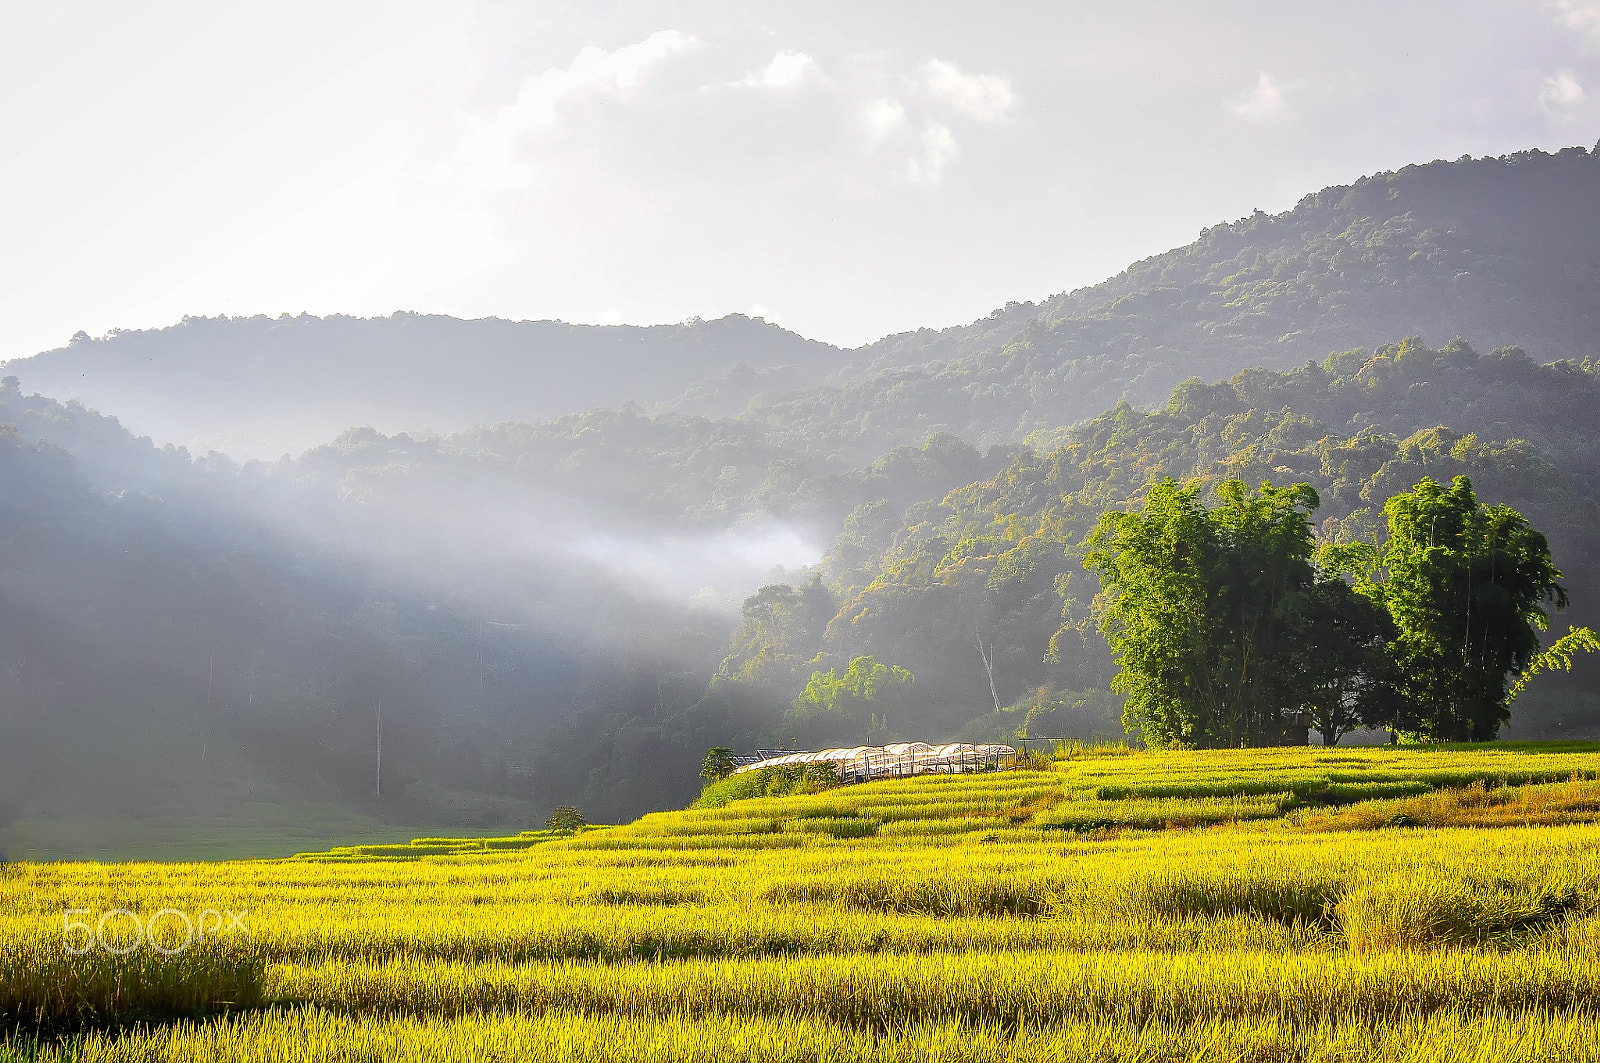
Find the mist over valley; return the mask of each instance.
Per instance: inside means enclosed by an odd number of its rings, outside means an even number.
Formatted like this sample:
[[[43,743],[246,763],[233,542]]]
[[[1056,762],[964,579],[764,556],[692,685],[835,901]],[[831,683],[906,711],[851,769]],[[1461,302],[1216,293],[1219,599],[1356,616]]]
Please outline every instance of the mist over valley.
[[[1470,474],[1483,497],[1518,505],[1549,535],[1582,623],[1600,601],[1596,335],[1600,335],[1600,156],[1578,149],[1416,166],[1308,195],[1292,212],[1212,226],[1192,245],[1146,259],[1097,287],[1004,307],[965,327],[905,333],[847,351],[742,315],[649,328],[395,315],[385,318],[192,318],[162,330],[118,332],[6,363],[0,395],[0,550],[5,626],[0,673],[7,733],[0,773],[0,850],[60,855],[139,851],[115,836],[215,838],[260,827],[266,853],[294,822],[343,831],[534,822],[559,803],[611,821],[687,801],[705,748],[913,738],[1003,740],[1019,731],[1089,740],[1121,734],[1107,648],[1081,620],[1089,596],[1080,544],[1104,505],[1134,503],[1159,476],[1311,481],[1322,494],[1324,530],[1370,521],[1385,492],[1420,475]],[[910,671],[914,685],[863,716],[810,717],[793,707],[810,677],[863,656]],[[1513,726],[1519,736],[1588,736],[1600,728],[1600,692],[1578,679],[1547,682]]]

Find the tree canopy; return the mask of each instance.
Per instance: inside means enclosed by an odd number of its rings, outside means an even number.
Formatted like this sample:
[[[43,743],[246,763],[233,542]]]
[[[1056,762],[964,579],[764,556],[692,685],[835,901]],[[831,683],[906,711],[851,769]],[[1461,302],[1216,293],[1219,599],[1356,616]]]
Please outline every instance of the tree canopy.
[[[1508,683],[1535,662],[1549,618],[1544,607],[1569,604],[1544,536],[1511,506],[1479,504],[1468,477],[1458,475],[1448,489],[1428,477],[1387,500],[1388,535],[1384,543],[1331,543],[1316,551],[1309,516],[1320,500],[1306,483],[1249,492],[1238,479],[1216,485],[1217,506],[1206,508],[1199,483],[1181,487],[1170,477],[1155,485],[1141,510],[1108,510],[1088,540],[1084,566],[1098,572],[1102,587],[1094,609],[1119,667],[1112,688],[1127,695],[1124,722],[1156,746],[1258,745],[1279,743],[1291,725],[1315,726],[1329,745],[1357,725],[1382,726],[1423,740],[1478,741],[1494,738],[1509,715]]]
[[[1540,649],[1540,633],[1550,626],[1546,605],[1564,609],[1570,603],[1545,537],[1510,506],[1480,504],[1468,476],[1456,476],[1448,488],[1427,477],[1385,503],[1389,534],[1367,583],[1370,594],[1388,608],[1398,631],[1390,645],[1404,702],[1395,722],[1396,730],[1438,740],[1477,741],[1493,738],[1509,716],[1508,683],[1531,664]]]
[[[865,738],[881,741],[889,736],[889,715],[907,704],[915,681],[911,672],[903,667],[879,662],[868,654],[853,658],[842,674],[833,668],[813,672],[805,687],[796,698],[788,715],[789,720],[807,730],[822,734],[841,733],[839,725],[866,724]]]
[[[1279,488],[1267,482],[1254,492],[1234,478],[1216,485],[1217,506],[1205,506],[1200,483],[1181,487],[1170,476],[1153,487],[1141,510],[1108,510],[1088,540],[1083,565],[1099,574],[1102,589],[1094,604],[1100,627],[1120,668],[1111,687],[1127,696],[1123,722],[1155,746],[1251,746],[1276,744],[1309,713],[1334,741],[1359,715],[1360,689],[1373,682],[1367,652],[1375,625],[1370,608],[1337,580],[1320,576],[1313,566],[1314,544],[1309,516],[1320,505],[1316,491],[1304,483]]]

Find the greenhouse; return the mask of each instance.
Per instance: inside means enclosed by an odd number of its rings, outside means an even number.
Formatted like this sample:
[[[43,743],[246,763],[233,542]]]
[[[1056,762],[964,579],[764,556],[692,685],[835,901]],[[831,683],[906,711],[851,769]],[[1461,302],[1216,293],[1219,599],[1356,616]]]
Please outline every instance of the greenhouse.
[[[920,742],[789,752],[753,760],[736,768],[734,774],[755,770],[821,764],[831,764],[842,782],[849,783],[933,773],[954,773],[991,770],[1001,767],[1006,758],[1015,756],[1017,751],[1009,745],[952,743],[936,746]]]

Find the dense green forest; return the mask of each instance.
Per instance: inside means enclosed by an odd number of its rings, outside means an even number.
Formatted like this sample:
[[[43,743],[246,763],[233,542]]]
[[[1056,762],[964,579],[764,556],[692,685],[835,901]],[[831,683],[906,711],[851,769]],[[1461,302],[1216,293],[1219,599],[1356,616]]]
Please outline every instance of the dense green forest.
[[[904,738],[1120,737],[1123,703],[1108,690],[1116,666],[1090,611],[1099,583],[1084,567],[1085,541],[1106,511],[1140,508],[1163,477],[1193,484],[1209,503],[1223,482],[1311,485],[1318,542],[1377,540],[1386,499],[1422,480],[1468,476],[1482,502],[1515,506],[1545,535],[1573,604],[1552,627],[1600,622],[1600,450],[1595,156],[1575,151],[1414,167],[1308,197],[1293,213],[1210,229],[1195,245],[1144,262],[1097,288],[1004,310],[968,328],[895,337],[826,364],[858,375],[850,382],[758,395],[736,417],[704,414],[766,370],[722,370],[729,384],[687,384],[678,398],[442,432],[351,428],[292,458],[242,462],[149,441],[110,417],[8,378],[0,390],[0,661],[4,726],[0,822],[119,809],[158,819],[218,808],[247,821],[253,808],[305,796],[405,824],[540,823],[553,805],[575,805],[597,822],[685,801],[707,748]],[[1554,737],[1600,731],[1600,685],[1583,666],[1572,676],[1542,676],[1517,705],[1509,734]],[[772,365],[730,343],[702,366]],[[146,334],[147,372],[159,375],[160,334]],[[220,325],[190,321],[175,335],[188,340]]]
[[[1594,500],[1598,428],[1590,412],[1600,393],[1594,364],[1537,366],[1517,348],[1481,355],[1459,340],[1438,351],[1411,339],[1373,352],[1350,351],[1286,373],[1251,369],[1221,383],[1184,382],[1162,409],[1143,413],[1126,403],[1060,434],[1049,451],[1025,450],[996,475],[897,512],[883,503],[857,507],[823,565],[838,611],[822,625],[798,606],[779,615],[795,619],[776,626],[763,608],[749,616],[721,673],[793,697],[811,673],[811,657],[847,661],[862,654],[940,679],[918,692],[916,723],[900,731],[965,728],[968,735],[996,734],[1034,712],[1036,734],[1103,736],[1119,731],[1115,707],[1100,693],[1112,673],[1106,647],[1085,623],[1097,584],[1082,568],[1082,542],[1106,509],[1139,505],[1151,484],[1167,476],[1211,486],[1233,477],[1249,483],[1309,483],[1320,493],[1319,534],[1371,536],[1380,525],[1384,500],[1427,476],[1446,482],[1455,475],[1469,475],[1484,500],[1513,505],[1546,533],[1577,605],[1561,622],[1594,623],[1600,586],[1600,514]],[[995,715],[984,656],[990,656],[1003,713]]]
[[[1600,648],[1593,630],[1579,627],[1542,648],[1553,612],[1571,605],[1545,536],[1513,507],[1481,503],[1466,475],[1444,486],[1428,476],[1384,501],[1384,531],[1370,540],[1342,534],[1318,544],[1311,521],[1321,498],[1308,483],[1251,488],[1235,478],[1214,485],[1215,504],[1207,504],[1203,484],[1165,477],[1151,488],[1141,508],[1107,510],[1085,541],[1084,565],[1100,579],[1092,610],[1120,668],[1110,688],[1126,696],[1123,723],[1152,748],[1229,748],[1307,744],[1312,727],[1329,747],[1360,726],[1419,743],[1493,741],[1508,718],[1512,693],[1551,665],[1570,671],[1572,654]]]

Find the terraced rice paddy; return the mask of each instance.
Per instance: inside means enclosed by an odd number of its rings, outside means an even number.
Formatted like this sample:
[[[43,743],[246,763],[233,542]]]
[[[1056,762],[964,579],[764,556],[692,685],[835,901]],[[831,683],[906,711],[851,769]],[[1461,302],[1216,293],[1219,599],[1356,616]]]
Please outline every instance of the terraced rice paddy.
[[[1176,752],[1076,751],[1030,770],[886,781],[798,796],[707,797],[703,806],[567,837],[539,831],[498,839],[347,848],[286,861],[203,864],[16,864],[0,867],[0,1024],[14,1031],[0,1054],[49,1060],[533,1059],[600,1060],[1161,1060],[1600,1059],[1600,746]],[[92,924],[108,910],[242,913],[247,927],[165,955],[145,943],[118,957],[98,945],[78,956],[63,951],[63,910]],[[171,915],[157,921],[156,943],[176,950],[184,927]],[[133,923],[119,916],[103,927],[112,949],[132,941]]]

